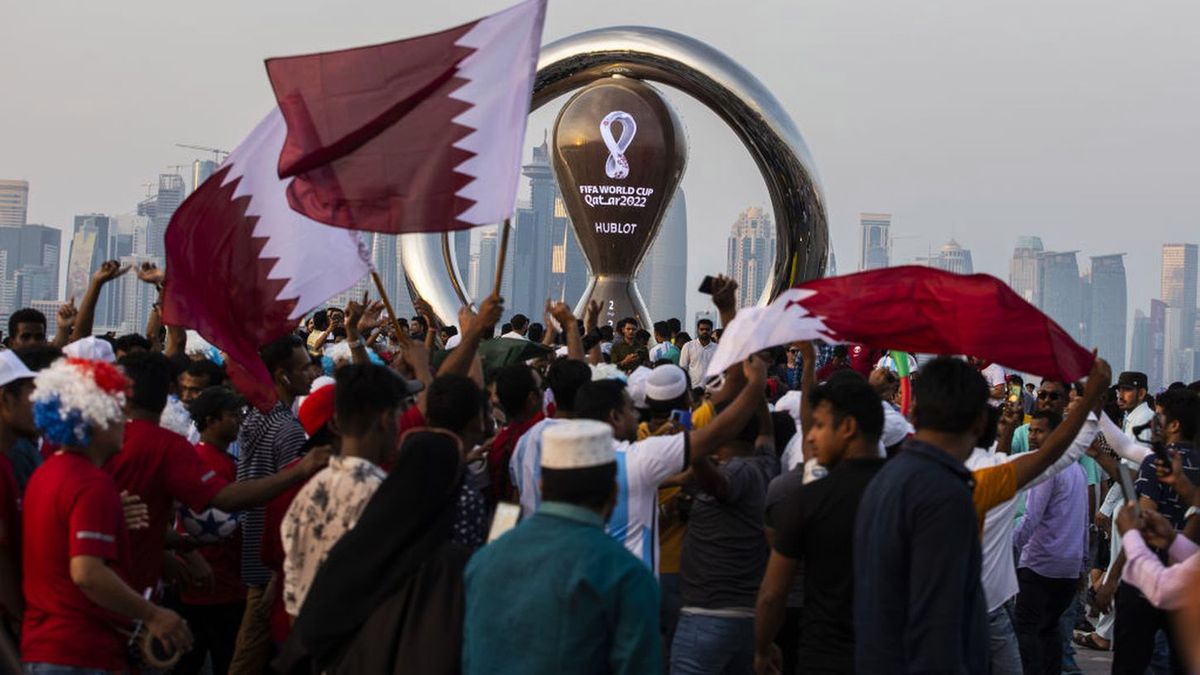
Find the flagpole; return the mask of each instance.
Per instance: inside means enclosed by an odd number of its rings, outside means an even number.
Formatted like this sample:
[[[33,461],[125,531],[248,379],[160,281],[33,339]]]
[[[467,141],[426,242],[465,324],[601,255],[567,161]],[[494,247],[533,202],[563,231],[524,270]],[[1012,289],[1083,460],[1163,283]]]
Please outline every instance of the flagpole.
[[[501,226],[501,236],[497,260],[497,265],[494,283],[493,294],[499,297],[500,295],[509,238],[509,232],[511,228],[510,219],[506,219]]]
[[[377,271],[372,268],[370,273],[373,281],[378,291],[390,318],[393,327],[396,332],[398,341],[403,342],[404,338],[404,334],[395,312],[379,275]]]

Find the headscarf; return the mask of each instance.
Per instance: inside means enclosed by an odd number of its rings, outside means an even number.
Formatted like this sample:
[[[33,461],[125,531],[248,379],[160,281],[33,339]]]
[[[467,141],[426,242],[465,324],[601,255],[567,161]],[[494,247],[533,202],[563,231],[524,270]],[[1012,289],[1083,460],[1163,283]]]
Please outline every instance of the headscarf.
[[[357,524],[336,543],[318,572],[275,667],[282,672],[306,672],[305,663],[310,663],[314,672],[328,668],[336,658],[341,647],[351,640],[376,607],[388,598],[450,538],[462,469],[458,441],[445,433],[433,431],[415,431],[405,436],[397,461],[364,510]]]

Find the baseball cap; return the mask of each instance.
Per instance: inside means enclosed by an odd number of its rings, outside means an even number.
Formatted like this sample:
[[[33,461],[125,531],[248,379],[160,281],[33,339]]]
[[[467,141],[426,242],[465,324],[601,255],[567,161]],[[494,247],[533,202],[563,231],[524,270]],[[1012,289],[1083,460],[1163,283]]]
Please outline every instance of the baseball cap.
[[[1126,371],[1119,374],[1117,385],[1120,388],[1128,388],[1133,389],[1148,388],[1148,379],[1146,374],[1134,371]]]
[[[4,386],[15,381],[22,379],[29,379],[34,377],[35,373],[29,369],[13,351],[6,350],[0,353],[0,386]]]
[[[67,357],[112,363],[117,361],[112,345],[108,341],[92,336],[88,336],[67,345],[63,348],[63,352]]]

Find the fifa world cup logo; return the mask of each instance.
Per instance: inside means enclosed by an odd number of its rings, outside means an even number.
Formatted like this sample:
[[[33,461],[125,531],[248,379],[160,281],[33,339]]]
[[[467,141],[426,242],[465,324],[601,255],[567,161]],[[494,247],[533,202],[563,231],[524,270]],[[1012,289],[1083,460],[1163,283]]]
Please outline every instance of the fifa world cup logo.
[[[576,93],[561,110],[554,127],[553,163],[566,208],[590,271],[589,284],[575,311],[581,314],[591,300],[598,300],[602,307],[601,322],[612,323],[631,315],[644,327],[651,326],[651,319],[634,280],[643,260],[654,240],[686,165],[686,145],[678,119],[660,93],[639,80],[613,76],[594,83]]]

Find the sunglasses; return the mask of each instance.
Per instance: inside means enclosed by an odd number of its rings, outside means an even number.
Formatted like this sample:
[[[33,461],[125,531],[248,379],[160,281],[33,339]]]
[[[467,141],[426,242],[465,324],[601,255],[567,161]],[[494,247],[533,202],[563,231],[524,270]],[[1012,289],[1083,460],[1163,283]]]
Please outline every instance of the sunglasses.
[[[1048,400],[1056,401],[1061,398],[1061,394],[1057,392],[1040,391],[1037,395],[1038,400]]]

